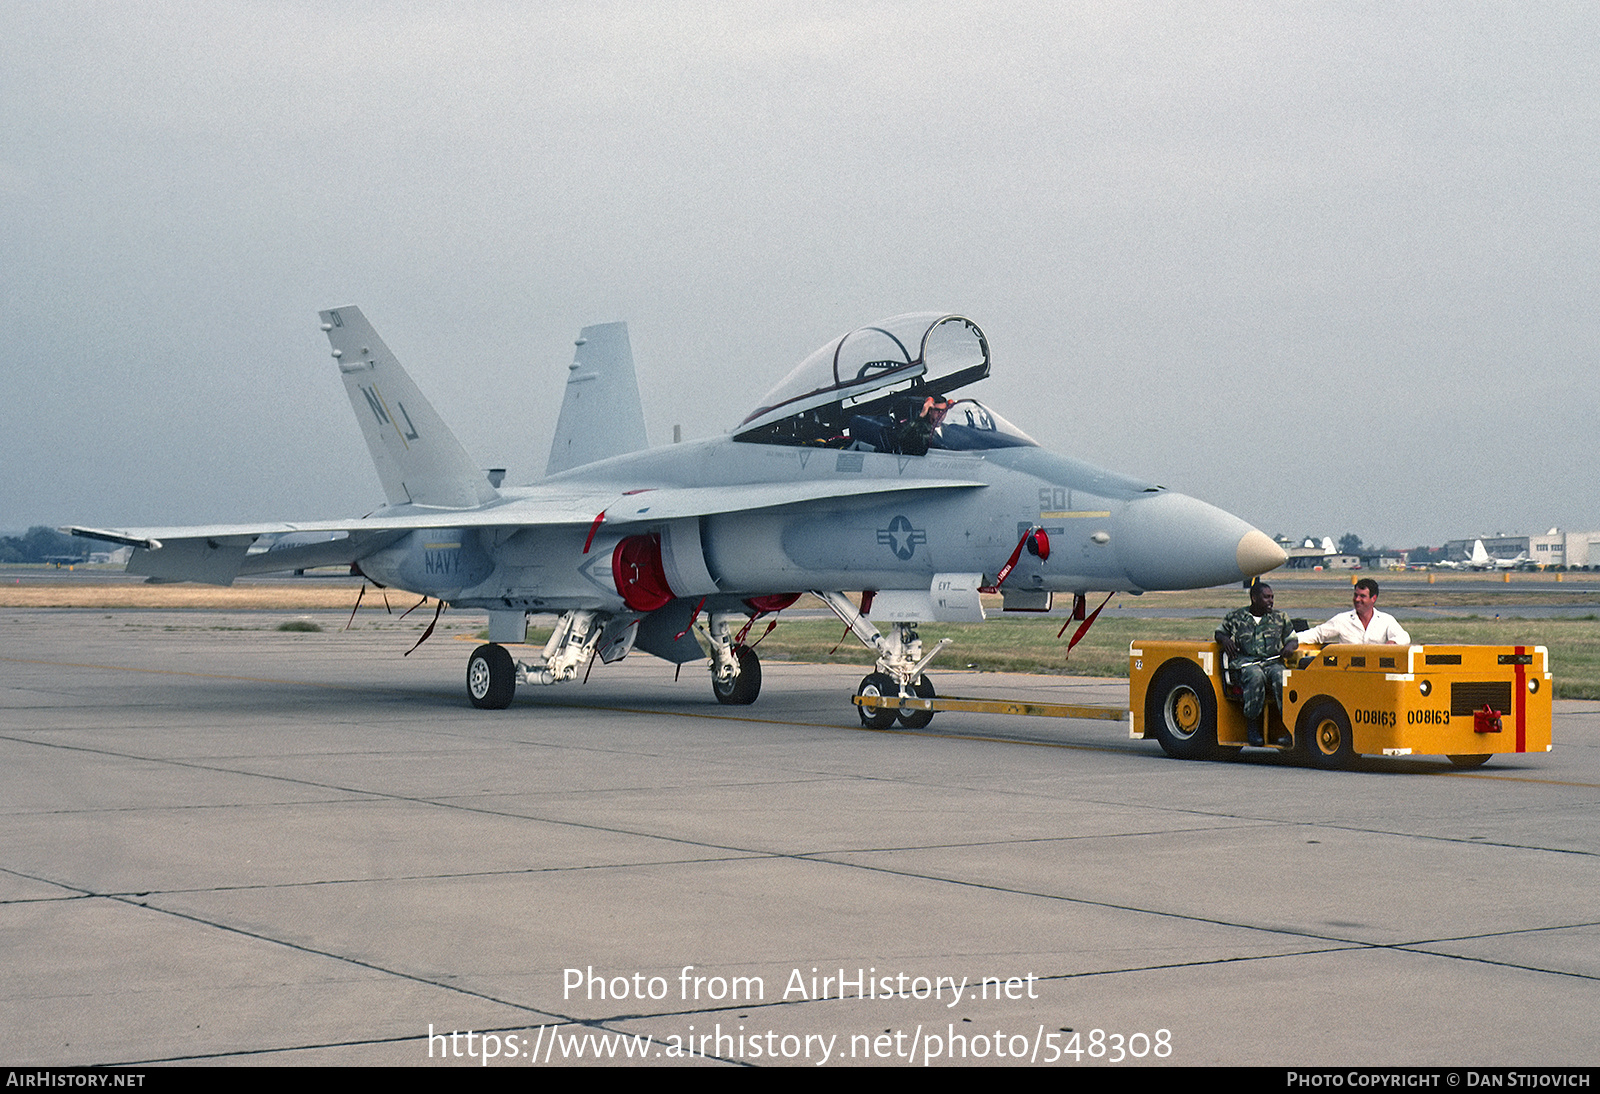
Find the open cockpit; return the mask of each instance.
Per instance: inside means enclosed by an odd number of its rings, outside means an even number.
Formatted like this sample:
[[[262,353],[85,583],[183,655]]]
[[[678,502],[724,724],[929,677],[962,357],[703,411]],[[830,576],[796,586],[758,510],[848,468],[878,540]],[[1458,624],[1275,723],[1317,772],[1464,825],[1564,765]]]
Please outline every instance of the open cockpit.
[[[898,316],[848,332],[812,353],[764,398],[761,405],[741,422],[734,439],[742,442],[866,451],[920,456],[932,451],[976,451],[1013,447],[1035,447],[1036,442],[985,405],[971,398],[951,399],[949,394],[989,375],[990,360],[987,340],[979,327],[963,316],[944,313],[915,313]]]

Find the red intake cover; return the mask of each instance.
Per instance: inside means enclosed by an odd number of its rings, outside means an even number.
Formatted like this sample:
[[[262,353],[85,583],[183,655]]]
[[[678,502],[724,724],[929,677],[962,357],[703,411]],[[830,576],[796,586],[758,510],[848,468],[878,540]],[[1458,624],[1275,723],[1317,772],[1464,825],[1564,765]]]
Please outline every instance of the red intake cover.
[[[790,594],[772,594],[747,598],[744,603],[758,614],[763,614],[781,611],[796,602],[800,596],[799,592]]]
[[[612,567],[615,586],[628,608],[640,612],[652,612],[664,606],[674,598],[666,578],[662,561],[660,536],[656,534],[628,536],[619,542],[612,555]]]

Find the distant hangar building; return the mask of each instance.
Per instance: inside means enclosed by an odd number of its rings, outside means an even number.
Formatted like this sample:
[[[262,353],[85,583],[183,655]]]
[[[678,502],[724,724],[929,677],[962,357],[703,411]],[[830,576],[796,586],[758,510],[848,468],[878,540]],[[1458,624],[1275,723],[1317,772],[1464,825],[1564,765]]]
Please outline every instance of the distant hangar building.
[[[1525,552],[1529,561],[1536,565],[1578,567],[1600,566],[1600,531],[1586,532],[1564,532],[1556,527],[1544,534],[1528,536],[1479,536],[1449,541],[1445,544],[1446,558],[1452,561],[1460,561],[1471,557],[1475,541],[1481,539],[1488,554],[1494,558],[1511,559]]]

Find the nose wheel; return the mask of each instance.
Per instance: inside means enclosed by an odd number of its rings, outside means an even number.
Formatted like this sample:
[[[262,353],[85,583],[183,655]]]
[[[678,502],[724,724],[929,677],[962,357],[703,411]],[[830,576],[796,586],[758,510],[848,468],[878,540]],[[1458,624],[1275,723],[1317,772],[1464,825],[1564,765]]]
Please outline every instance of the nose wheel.
[[[894,697],[898,695],[898,688],[892,678],[882,673],[872,673],[863,679],[858,687],[857,695],[865,697]],[[881,730],[890,727],[896,721],[896,711],[888,707],[877,707],[857,706],[858,713],[863,726],[868,729]]]
[[[928,726],[936,713],[932,710],[899,710],[897,716],[902,725],[911,729],[919,729]],[[935,689],[926,675],[921,675],[909,691],[917,698],[932,699],[936,697]]]
[[[865,728],[879,730],[889,728],[897,719],[905,728],[920,729],[930,724],[935,712],[931,710],[898,710],[892,707],[871,707],[857,705],[858,714]],[[892,676],[885,673],[873,673],[862,679],[856,695],[894,699],[907,695],[930,700],[936,697],[934,687],[925,675],[920,676],[912,687],[903,692]]]

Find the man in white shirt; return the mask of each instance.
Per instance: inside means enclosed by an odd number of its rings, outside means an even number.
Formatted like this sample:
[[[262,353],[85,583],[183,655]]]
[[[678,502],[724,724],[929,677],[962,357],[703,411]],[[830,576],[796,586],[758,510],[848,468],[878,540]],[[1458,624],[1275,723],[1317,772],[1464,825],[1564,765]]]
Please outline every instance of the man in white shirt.
[[[1375,606],[1379,592],[1377,581],[1364,577],[1356,583],[1353,593],[1353,610],[1339,615],[1296,636],[1302,642],[1325,644],[1338,643],[1361,644],[1410,644],[1410,636],[1392,616],[1377,610]]]

